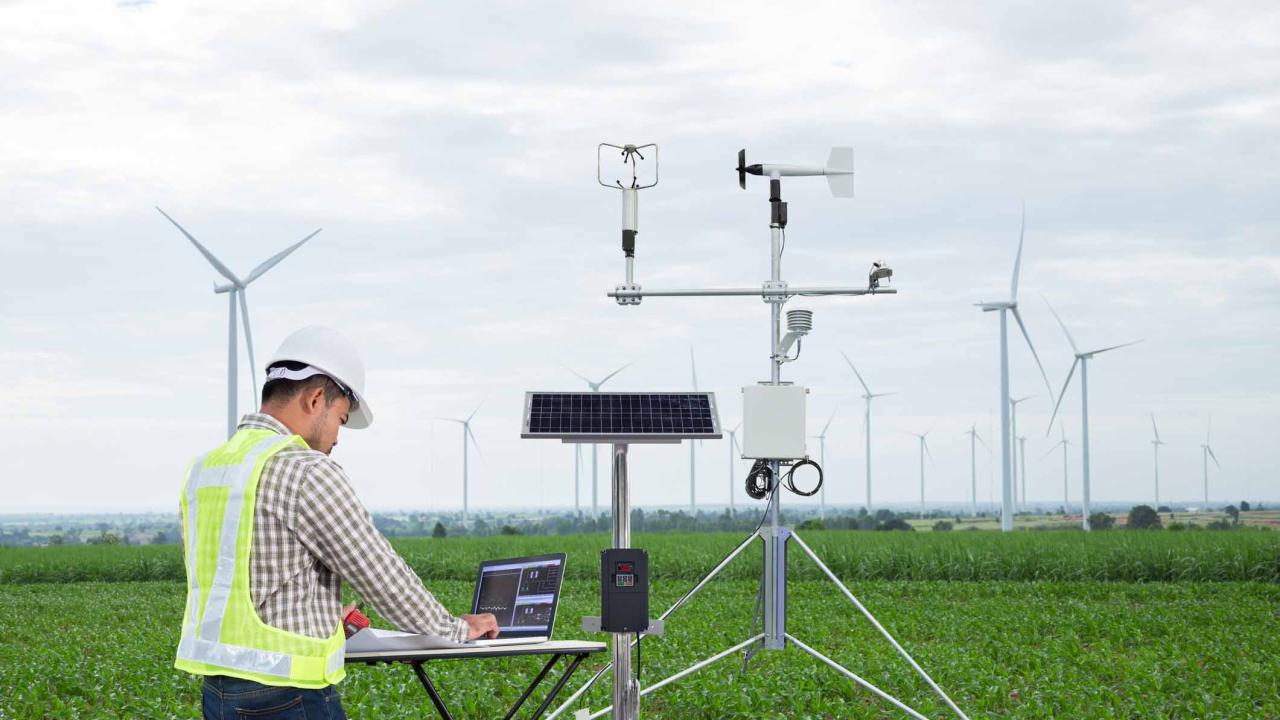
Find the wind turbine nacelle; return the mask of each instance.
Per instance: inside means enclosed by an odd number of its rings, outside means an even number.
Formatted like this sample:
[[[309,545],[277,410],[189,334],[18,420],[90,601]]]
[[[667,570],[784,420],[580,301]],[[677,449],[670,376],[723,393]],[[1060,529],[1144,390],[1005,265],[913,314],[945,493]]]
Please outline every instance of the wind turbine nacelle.
[[[745,176],[748,174],[776,179],[782,177],[823,176],[827,177],[830,191],[834,197],[854,197],[854,176],[852,147],[834,147],[831,152],[826,166],[811,166],[765,163],[746,165],[745,149],[739,151],[737,169],[740,187],[745,188]]]

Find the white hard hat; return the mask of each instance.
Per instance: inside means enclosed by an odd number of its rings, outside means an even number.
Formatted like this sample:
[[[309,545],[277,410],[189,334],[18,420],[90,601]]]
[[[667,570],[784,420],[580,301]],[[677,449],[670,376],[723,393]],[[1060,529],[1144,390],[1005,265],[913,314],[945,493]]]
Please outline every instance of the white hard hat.
[[[354,399],[354,407],[349,415],[346,427],[354,429],[367,428],[372,422],[373,416],[364,393],[365,373],[364,366],[356,346],[346,337],[334,329],[320,326],[309,326],[298,330],[286,337],[266,366],[286,361],[304,363],[326,375],[350,392]]]

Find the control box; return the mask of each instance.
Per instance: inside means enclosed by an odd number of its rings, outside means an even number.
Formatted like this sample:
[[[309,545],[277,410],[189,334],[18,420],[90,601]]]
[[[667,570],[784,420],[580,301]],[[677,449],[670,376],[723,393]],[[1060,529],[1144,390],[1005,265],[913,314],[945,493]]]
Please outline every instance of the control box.
[[[744,387],[742,458],[792,460],[806,457],[805,428],[806,396],[808,391],[805,387],[791,384],[777,385],[760,384]]]
[[[648,608],[649,590],[648,555],[645,550],[632,548],[612,548],[601,551],[601,605],[600,630],[607,632],[645,632],[649,626]]]

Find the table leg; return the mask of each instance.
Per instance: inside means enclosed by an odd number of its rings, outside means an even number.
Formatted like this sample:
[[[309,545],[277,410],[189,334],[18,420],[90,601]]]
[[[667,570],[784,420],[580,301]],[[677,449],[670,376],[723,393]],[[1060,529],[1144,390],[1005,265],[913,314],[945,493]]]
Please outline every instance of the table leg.
[[[504,716],[504,720],[511,720],[532,692],[542,681],[555,664],[562,656],[561,654],[554,654],[529,686],[525,690],[518,700],[508,713]]]
[[[569,679],[574,673],[586,657],[586,654],[578,654],[574,659],[562,675],[546,697],[531,716],[531,720],[537,720],[546,710],[562,689]]]
[[[441,717],[445,720],[453,720],[453,716],[449,712],[442,699],[431,681],[425,672],[422,662],[416,662],[411,664],[415,673],[427,692]]]

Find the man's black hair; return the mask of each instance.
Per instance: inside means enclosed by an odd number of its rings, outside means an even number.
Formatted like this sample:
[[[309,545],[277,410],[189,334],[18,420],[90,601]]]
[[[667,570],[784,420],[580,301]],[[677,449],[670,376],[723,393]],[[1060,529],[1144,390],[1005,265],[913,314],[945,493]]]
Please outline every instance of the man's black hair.
[[[326,407],[345,395],[338,384],[325,375],[315,375],[301,380],[290,380],[282,378],[273,379],[265,383],[262,389],[261,400],[263,406],[273,402],[281,402],[289,400],[302,392],[323,386]],[[284,367],[290,370],[300,370],[309,366],[305,363],[293,361],[281,361],[268,366],[268,371],[275,367]]]

